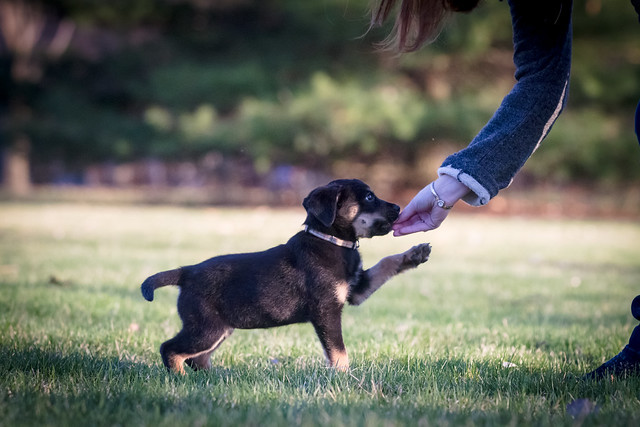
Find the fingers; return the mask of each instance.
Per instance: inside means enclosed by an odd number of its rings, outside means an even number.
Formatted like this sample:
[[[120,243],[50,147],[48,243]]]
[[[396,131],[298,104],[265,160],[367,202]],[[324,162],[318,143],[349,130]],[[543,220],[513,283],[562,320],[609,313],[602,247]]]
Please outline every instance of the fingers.
[[[436,197],[428,184],[411,200],[407,206],[400,214],[393,226],[394,236],[401,236],[412,233],[429,231],[439,227],[445,219],[451,210],[436,206]],[[437,183],[438,191],[438,195],[445,203],[445,205],[452,205],[470,192],[469,188],[455,179],[443,174],[433,184]]]
[[[418,232],[426,232],[438,228],[443,222],[450,211],[437,207],[431,206],[428,210],[417,212],[401,222],[400,217],[393,225],[394,236],[401,236]],[[407,212],[409,205],[406,210],[402,212]]]
[[[418,232],[425,232],[431,229],[426,223],[422,222],[415,222],[415,223],[407,225],[402,226],[394,229],[392,234],[397,237],[406,235]]]
[[[422,216],[418,214],[413,216],[407,221],[401,223],[397,223],[393,225],[394,236],[400,236],[420,232],[424,232],[432,230],[438,227],[445,218],[440,219],[431,215]]]
[[[429,192],[424,189],[415,196],[401,213],[393,226],[394,236],[401,236],[418,232],[424,232],[435,228],[432,219],[432,213],[434,205],[434,198]]]
[[[433,228],[431,223],[430,216],[422,213],[422,215],[417,213],[406,220],[401,222],[396,222],[393,226],[394,236],[399,236],[423,231],[427,231]]]
[[[399,216],[395,222],[395,224],[401,224],[407,222],[411,219],[411,217],[417,214],[415,207],[414,209],[414,205],[411,201],[405,208],[406,209],[402,210]]]
[[[426,187],[414,197],[400,214],[395,223],[402,223],[410,220],[410,218],[423,212],[426,213],[432,209],[434,201],[433,197]]]

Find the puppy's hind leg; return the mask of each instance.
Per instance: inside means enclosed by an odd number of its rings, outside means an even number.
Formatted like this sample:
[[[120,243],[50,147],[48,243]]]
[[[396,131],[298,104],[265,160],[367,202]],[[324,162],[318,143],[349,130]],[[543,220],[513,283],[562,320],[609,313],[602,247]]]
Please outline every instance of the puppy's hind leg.
[[[210,359],[211,354],[231,333],[234,329],[226,327],[218,327],[210,328],[202,327],[202,329],[196,330],[184,328],[173,338],[167,341],[161,345],[160,350],[163,362],[168,370],[185,375],[184,364],[185,360],[189,366],[195,369],[207,369],[211,366]]]
[[[214,342],[210,349],[198,355],[186,359],[186,364],[194,370],[207,370],[211,368],[211,355],[233,331],[233,329],[229,328]]]

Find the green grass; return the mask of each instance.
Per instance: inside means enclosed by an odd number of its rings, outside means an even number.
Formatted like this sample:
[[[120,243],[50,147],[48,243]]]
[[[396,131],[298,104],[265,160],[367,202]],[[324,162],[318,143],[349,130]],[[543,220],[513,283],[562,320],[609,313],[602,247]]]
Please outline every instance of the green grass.
[[[224,253],[260,250],[282,242],[299,229],[304,214],[302,209],[288,210],[193,209],[172,207],[94,206],[75,204],[22,204],[6,202],[0,205],[0,426],[45,425],[136,425],[166,426],[187,425],[329,425],[434,426],[467,425],[640,425],[640,378],[585,383],[575,379],[621,350],[637,322],[629,314],[629,303],[640,291],[640,225],[631,222],[551,220],[452,215],[438,231],[399,239],[388,236],[360,242],[365,268],[384,256],[427,240],[434,246],[430,262],[391,281],[361,307],[346,307],[344,315],[344,336],[353,367],[346,374],[325,367],[321,348],[309,324],[267,330],[237,331],[213,354],[213,370],[179,377],[164,372],[157,347],[180,329],[175,306],[177,288],[161,288],[152,304],[144,301],[138,285],[150,274]],[[586,399],[598,405],[598,410],[575,418],[565,409],[574,399]]]

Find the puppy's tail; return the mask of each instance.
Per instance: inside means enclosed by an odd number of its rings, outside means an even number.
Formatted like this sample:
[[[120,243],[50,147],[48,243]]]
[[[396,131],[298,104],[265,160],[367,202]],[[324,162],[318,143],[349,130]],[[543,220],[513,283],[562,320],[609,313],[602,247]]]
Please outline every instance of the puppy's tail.
[[[177,286],[181,277],[182,268],[161,272],[149,277],[142,283],[141,288],[142,296],[148,301],[153,301],[154,297],[154,290],[157,288],[171,285],[173,286]]]

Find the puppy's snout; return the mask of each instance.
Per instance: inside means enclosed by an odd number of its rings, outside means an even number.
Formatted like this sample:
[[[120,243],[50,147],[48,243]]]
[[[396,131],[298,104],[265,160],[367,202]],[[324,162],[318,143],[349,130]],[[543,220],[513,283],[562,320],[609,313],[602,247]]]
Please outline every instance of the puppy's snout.
[[[390,222],[394,222],[399,216],[401,208],[398,205],[394,204],[389,204],[390,209],[388,210],[387,214],[387,218]]]

